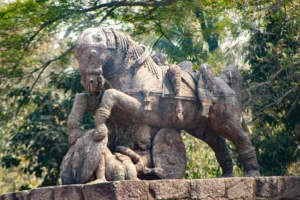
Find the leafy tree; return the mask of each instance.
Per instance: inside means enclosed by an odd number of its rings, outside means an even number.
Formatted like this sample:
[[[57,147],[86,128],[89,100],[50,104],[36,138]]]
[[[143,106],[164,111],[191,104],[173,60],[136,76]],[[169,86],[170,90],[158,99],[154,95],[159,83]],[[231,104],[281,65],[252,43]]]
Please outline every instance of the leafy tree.
[[[25,0],[12,2],[0,5],[0,108],[0,151],[2,167],[21,166],[23,171],[44,179],[42,185],[53,185],[58,183],[59,165],[68,148],[66,126],[66,120],[71,108],[74,96],[78,92],[82,92],[77,71],[72,68],[78,64],[73,63],[74,40],[81,31],[89,27],[104,26],[113,26],[131,33],[137,39],[148,44],[155,51],[167,53],[173,63],[191,59],[196,65],[206,62],[213,64],[218,72],[225,65],[235,63],[235,57],[231,53],[242,49],[227,48],[227,52],[223,53],[219,45],[230,36],[235,39],[240,33],[250,33],[249,47],[242,52],[248,52],[248,63],[251,69],[244,69],[246,83],[245,108],[253,111],[254,124],[252,137],[264,175],[285,175],[288,167],[299,159],[299,151],[296,150],[299,145],[299,120],[297,116],[299,109],[299,16],[299,2],[290,0],[276,1],[248,1],[182,0],[159,0],[155,1],[137,0],[120,1],[78,0],[69,1],[59,0],[39,1]],[[190,158],[186,178],[212,177],[221,174],[207,147],[184,135]],[[87,116],[83,125],[87,130],[93,125],[92,116]],[[201,157],[193,157],[190,153],[196,149],[204,148]],[[212,170],[200,171],[201,164],[203,168]],[[236,168],[235,171],[240,175],[240,170]],[[282,154],[286,159],[279,159]],[[202,158],[203,162],[197,163]]]
[[[259,161],[264,175],[285,175],[290,164],[296,162],[300,157],[299,145],[300,145],[299,135],[297,135],[297,130],[300,122],[298,115],[300,107],[299,100],[300,90],[299,86],[300,60],[300,44],[299,37],[300,13],[298,8],[300,3],[296,1],[263,1],[259,3],[253,3],[251,11],[261,18],[252,19],[253,24],[250,30],[251,37],[249,43],[248,49],[249,53],[247,59],[250,65],[250,70],[246,71],[247,85],[247,105],[251,107],[255,124],[253,132],[253,144],[255,145],[259,155]]]
[[[231,3],[227,2],[211,1],[196,1],[179,2],[171,6],[171,9],[166,7],[157,12],[155,16],[150,16],[155,19],[147,20],[147,23],[140,24],[132,21],[130,22],[135,25],[133,34],[136,35],[145,43],[151,45],[154,51],[167,53],[170,62],[180,62],[184,60],[190,60],[196,65],[208,62],[213,62],[209,59],[219,50],[219,40],[224,34],[225,27],[231,26],[232,24],[228,14],[224,12],[226,9],[230,9]],[[146,35],[146,38],[140,38],[140,35]],[[148,29],[154,31],[149,34]],[[220,64],[218,67],[221,68]]]

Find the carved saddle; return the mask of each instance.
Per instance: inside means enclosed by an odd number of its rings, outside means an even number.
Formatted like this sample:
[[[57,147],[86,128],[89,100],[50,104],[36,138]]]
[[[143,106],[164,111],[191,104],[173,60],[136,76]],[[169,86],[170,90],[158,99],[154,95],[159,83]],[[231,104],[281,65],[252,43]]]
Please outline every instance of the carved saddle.
[[[197,101],[200,100],[202,107],[202,115],[207,116],[209,111],[209,108],[211,104],[213,96],[212,94],[214,90],[215,92],[214,74],[210,67],[206,72],[199,73],[201,72],[192,69],[193,64],[189,61],[185,61],[175,65],[171,65],[168,70],[167,75],[169,80],[169,84],[167,78],[164,82],[163,97],[172,97],[178,99]],[[171,85],[171,87],[167,86]]]

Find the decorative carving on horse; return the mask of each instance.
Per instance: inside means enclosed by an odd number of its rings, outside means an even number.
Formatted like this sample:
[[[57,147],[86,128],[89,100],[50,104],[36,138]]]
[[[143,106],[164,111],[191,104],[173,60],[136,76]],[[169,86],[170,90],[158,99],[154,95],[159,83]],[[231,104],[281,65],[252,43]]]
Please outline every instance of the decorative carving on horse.
[[[75,147],[81,147],[80,142],[84,137],[93,139],[92,144],[97,150],[97,154],[87,155],[91,153],[85,148],[80,152],[85,152],[84,157],[94,157],[91,161],[87,159],[77,161],[75,156],[76,152],[68,153],[62,164],[62,178],[64,183],[64,177],[71,177],[75,174],[82,174],[74,182],[81,183],[87,182],[96,172],[96,179],[103,181],[110,178],[105,173],[110,170],[107,149],[107,145],[112,131],[112,127],[107,127],[107,120],[110,119],[117,127],[146,126],[156,130],[156,135],[149,146],[156,147],[149,154],[154,163],[144,165],[141,171],[136,157],[142,157],[131,148],[117,147],[118,151],[131,160],[136,169],[135,173],[154,174],[160,178],[172,178],[171,173],[163,169],[165,165],[178,162],[181,167],[185,153],[179,156],[181,161],[176,158],[176,153],[165,154],[159,149],[167,149],[164,151],[179,152],[184,151],[181,145],[182,141],[177,137],[179,131],[184,130],[190,134],[206,142],[214,151],[223,171],[223,176],[233,176],[232,169],[232,159],[225,138],[231,141],[236,147],[245,171],[246,176],[259,176],[258,165],[255,153],[248,136],[240,126],[240,105],[235,92],[220,78],[215,76],[210,65],[202,65],[198,73],[192,72],[188,62],[170,66],[159,57],[152,58],[145,47],[136,43],[131,37],[114,29],[91,28],[86,30],[78,37],[77,44],[76,57],[79,63],[80,74],[82,78],[81,82],[88,94],[77,94],[68,122],[70,143]],[[90,112],[95,115],[95,129],[86,136],[80,129],[80,124],[84,112]],[[79,172],[67,172],[71,170],[76,170],[79,164],[88,169],[83,169]],[[157,143],[156,137],[164,138],[163,143]],[[164,160],[159,161],[155,156],[170,160],[166,164]],[[177,142],[169,142],[172,134]],[[68,165],[66,160],[70,161],[74,166]],[[140,135],[146,133],[142,131],[136,134]],[[179,179],[184,175],[181,171]],[[185,72],[179,68],[186,68]]]

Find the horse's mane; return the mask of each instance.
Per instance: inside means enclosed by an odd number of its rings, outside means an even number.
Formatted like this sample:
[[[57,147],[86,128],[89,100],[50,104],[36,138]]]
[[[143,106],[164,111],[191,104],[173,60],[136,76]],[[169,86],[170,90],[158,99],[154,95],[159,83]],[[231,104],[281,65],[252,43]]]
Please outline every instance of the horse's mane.
[[[145,46],[140,45],[128,35],[116,30],[112,29],[111,29],[114,35],[116,41],[116,47],[118,51],[121,51],[126,53],[125,66],[125,68],[132,67],[139,67],[137,66],[133,66],[132,62],[136,61],[147,53],[148,51]],[[158,77],[157,65],[153,60],[150,55],[151,54],[148,54],[146,59],[145,59],[144,63],[139,63],[142,64],[149,69],[148,70]]]

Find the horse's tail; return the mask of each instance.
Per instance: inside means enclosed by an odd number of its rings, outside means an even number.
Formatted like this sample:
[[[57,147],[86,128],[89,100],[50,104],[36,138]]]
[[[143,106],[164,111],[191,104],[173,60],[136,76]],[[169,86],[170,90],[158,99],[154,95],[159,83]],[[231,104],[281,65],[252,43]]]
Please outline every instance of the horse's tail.
[[[240,70],[236,69],[238,68],[232,65],[229,65],[226,69],[225,68],[220,76],[220,78],[228,84],[232,90],[236,93],[238,102],[239,102],[239,105],[242,106],[241,103],[241,97],[243,81],[242,76]]]
[[[235,91],[237,98],[237,99],[239,103],[241,109],[242,107],[242,92],[243,80],[241,72],[235,66],[231,65],[224,70],[220,76],[220,78],[226,82],[231,88],[231,89]],[[243,130],[248,133],[250,132],[250,130],[243,115],[241,115],[242,122],[241,120],[241,122]]]

